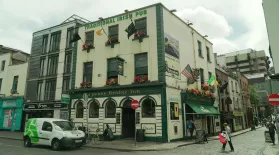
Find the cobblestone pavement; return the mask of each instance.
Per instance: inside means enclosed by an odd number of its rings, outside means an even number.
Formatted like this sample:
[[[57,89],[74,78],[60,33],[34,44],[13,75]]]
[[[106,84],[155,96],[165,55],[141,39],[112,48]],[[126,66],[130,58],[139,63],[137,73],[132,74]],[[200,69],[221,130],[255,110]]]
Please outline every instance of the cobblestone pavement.
[[[260,155],[263,150],[269,143],[265,143],[264,134],[264,128],[261,128],[256,131],[250,132],[237,136],[232,139],[235,150],[235,152],[229,152],[230,149],[228,144],[225,152],[221,151],[221,144],[218,140],[210,141],[208,143],[191,145],[182,147],[172,150],[167,151],[137,152],[123,152],[108,150],[88,148],[84,148],[75,150],[66,150],[57,152],[53,151],[46,147],[41,147],[35,146],[31,148],[23,148],[23,141],[12,140],[0,139],[0,155],[13,155],[17,154],[24,155],[39,155],[37,154],[44,155],[60,155],[64,154],[71,155],[75,155],[79,154],[86,155],[98,154],[103,155],[101,154],[112,155],[151,155],[149,154],[156,155],[222,155],[226,154],[237,155]]]

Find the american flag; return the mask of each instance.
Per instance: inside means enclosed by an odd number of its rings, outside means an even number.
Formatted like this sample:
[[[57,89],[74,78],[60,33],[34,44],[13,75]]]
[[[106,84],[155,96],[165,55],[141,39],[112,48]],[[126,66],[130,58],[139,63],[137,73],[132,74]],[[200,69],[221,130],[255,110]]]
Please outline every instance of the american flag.
[[[188,64],[181,73],[186,77],[189,79],[193,79],[192,70],[189,64]]]

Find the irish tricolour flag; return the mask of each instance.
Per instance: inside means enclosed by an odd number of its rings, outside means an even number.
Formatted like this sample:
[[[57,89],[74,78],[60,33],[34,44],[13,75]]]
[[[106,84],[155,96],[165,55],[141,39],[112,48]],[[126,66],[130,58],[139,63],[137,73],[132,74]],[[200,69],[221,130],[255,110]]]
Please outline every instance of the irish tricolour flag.
[[[208,85],[212,85],[210,86],[214,85],[216,80],[215,81],[215,76],[212,75],[209,80],[208,83]]]

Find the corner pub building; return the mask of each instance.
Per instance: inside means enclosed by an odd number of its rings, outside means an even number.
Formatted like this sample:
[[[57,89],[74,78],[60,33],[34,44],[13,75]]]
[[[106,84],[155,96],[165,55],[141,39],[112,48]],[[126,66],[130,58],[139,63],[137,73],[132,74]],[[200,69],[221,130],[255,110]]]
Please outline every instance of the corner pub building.
[[[78,127],[87,126],[87,116],[89,129],[93,134],[98,127],[102,133],[108,123],[117,139],[135,137],[135,129],[145,129],[145,141],[167,142],[181,140],[187,138],[186,127],[186,100],[185,93],[186,88],[201,88],[201,82],[196,82],[195,84],[187,85],[187,79],[180,73],[188,63],[195,68],[205,68],[201,70],[203,83],[209,75],[203,73],[210,73],[215,76],[214,63],[210,63],[205,58],[198,58],[198,53],[193,51],[207,52],[207,57],[213,58],[212,45],[211,43],[160,3],[138,9],[108,18],[102,18],[98,21],[86,24],[79,28],[79,35],[81,39],[75,43],[73,53],[73,73],[72,82],[74,85],[70,92],[71,104],[70,116],[74,123]],[[128,38],[125,30],[131,23],[131,18],[136,27],[137,33]],[[133,100],[138,100],[140,107],[134,111],[130,106]],[[204,107],[213,106],[212,98],[207,98],[209,105]],[[87,94],[88,100],[83,99],[84,94]],[[215,113],[208,110],[210,114]],[[104,34],[107,33],[108,37]]]

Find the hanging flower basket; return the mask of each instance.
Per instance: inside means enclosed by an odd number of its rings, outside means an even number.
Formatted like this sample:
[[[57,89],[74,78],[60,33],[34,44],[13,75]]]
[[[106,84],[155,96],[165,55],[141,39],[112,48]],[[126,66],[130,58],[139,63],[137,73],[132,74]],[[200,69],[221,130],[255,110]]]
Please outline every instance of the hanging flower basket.
[[[91,51],[89,50],[94,48],[94,45],[91,43],[87,43],[89,44],[85,44],[82,46],[83,50],[87,50],[87,52],[89,52]]]
[[[111,38],[107,40],[105,44],[107,46],[111,46],[111,48],[114,48],[114,46],[117,42],[118,44],[118,39],[112,38]]]
[[[82,82],[81,84],[80,82],[80,87],[83,88],[91,88],[92,87],[92,83],[90,82]]]
[[[144,37],[146,37],[146,34],[144,32],[140,31],[138,33],[137,31],[134,35],[134,39],[138,39],[140,43],[142,42]]]
[[[148,75],[143,75],[139,76],[135,76],[134,81],[134,83],[143,83],[150,82],[148,79]]]
[[[110,78],[110,79],[106,81],[106,85],[108,86],[113,85],[118,85],[118,78]]]

